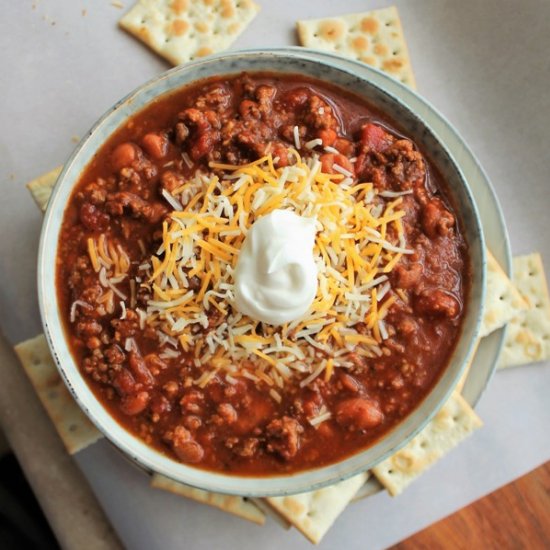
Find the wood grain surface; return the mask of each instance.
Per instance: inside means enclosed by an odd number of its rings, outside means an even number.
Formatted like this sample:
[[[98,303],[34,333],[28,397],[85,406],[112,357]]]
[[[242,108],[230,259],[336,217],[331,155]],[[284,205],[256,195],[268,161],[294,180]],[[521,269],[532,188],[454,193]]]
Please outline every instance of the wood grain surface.
[[[550,461],[522,477],[423,530],[391,548],[391,550],[432,550],[447,549],[460,550],[465,549],[502,550],[529,549],[527,550],[550,549]]]

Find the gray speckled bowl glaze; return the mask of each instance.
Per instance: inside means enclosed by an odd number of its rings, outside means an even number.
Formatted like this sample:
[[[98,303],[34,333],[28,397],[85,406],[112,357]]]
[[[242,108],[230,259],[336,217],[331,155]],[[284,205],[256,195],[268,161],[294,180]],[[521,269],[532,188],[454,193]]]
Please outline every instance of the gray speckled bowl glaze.
[[[370,81],[368,74],[381,77],[378,71],[360,66],[362,77],[329,59],[320,60],[314,53],[303,49],[288,48],[283,50],[263,50],[239,52],[215,56],[171,70],[150,81],[123,99],[102,117],[80,144],[66,164],[51,197],[44,221],[39,250],[38,273],[39,300],[44,328],[51,350],[64,381],[81,408],[109,440],[141,466],[183,483],[211,491],[250,496],[281,495],[313,490],[336,482],[363,471],[394,452],[421,430],[448,397],[462,373],[479,331],[485,285],[485,252],[483,233],[478,212],[469,187],[459,167],[444,144],[429,126],[420,112],[414,112],[396,96]],[[461,220],[473,267],[471,286],[462,333],[449,365],[434,388],[414,411],[373,446],[333,465],[289,475],[266,477],[247,477],[208,472],[179,463],[152,449],[128,432],[113,419],[89,389],[68,348],[60,318],[55,288],[55,268],[58,237],[66,204],[83,170],[106,139],[131,116],[157,97],[200,79],[216,75],[233,74],[243,71],[268,71],[303,74],[333,83],[359,95],[398,123],[404,133],[415,141],[437,166],[448,185]]]

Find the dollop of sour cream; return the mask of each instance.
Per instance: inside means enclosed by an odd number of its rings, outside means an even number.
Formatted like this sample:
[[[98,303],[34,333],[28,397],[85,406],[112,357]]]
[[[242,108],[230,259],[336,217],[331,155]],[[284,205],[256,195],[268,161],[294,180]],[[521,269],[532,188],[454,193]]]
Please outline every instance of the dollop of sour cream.
[[[277,209],[259,219],[250,227],[241,249],[234,274],[235,292],[235,305],[240,312],[260,321],[273,325],[279,325],[298,319],[307,312],[317,294],[318,276],[313,254],[316,229],[316,219],[302,217],[290,211]]]

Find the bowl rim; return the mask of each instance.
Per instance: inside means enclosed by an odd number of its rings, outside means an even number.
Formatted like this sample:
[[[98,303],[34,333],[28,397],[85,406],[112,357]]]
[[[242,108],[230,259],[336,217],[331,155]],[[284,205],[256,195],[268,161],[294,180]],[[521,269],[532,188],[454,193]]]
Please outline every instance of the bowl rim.
[[[45,215],[39,242],[38,267],[38,290],[40,313],[47,341],[62,379],[82,410],[110,442],[143,468],[159,473],[176,481],[211,491],[248,496],[277,496],[317,489],[337,482],[362,472],[401,448],[425,426],[453,391],[456,382],[463,373],[479,333],[485,293],[486,262],[483,230],[478,210],[470,188],[459,166],[443,142],[424,120],[399,98],[373,82],[368,83],[406,110],[423,125],[451,161],[468,199],[468,206],[472,210],[479,241],[481,263],[479,267],[481,292],[475,323],[453,383],[448,385],[442,395],[416,425],[410,426],[414,413],[422,408],[443,380],[443,375],[414,410],[370,447],[338,462],[318,468],[285,475],[267,476],[249,476],[227,475],[180,464],[144,443],[122,427],[107,411],[88,386],[70,352],[57,306],[52,313],[50,303],[53,285],[53,302],[57,305],[55,273],[49,285],[42,275],[48,271],[47,265],[57,258],[59,230],[50,236],[53,216],[57,214],[63,216],[66,204],[57,204],[62,184],[92,136],[124,105],[132,103],[140,96],[174,74],[183,73],[202,65],[226,63],[234,59],[261,57],[282,58],[290,56],[365,80],[364,76],[357,76],[329,61],[309,58],[306,54],[315,52],[301,47],[251,49],[219,54],[168,70],[142,84],[117,102],[100,117],[77,146],[65,164],[50,198]],[[366,462],[359,460],[362,455],[379,447],[396,429],[407,427],[405,437],[380,454],[374,461]],[[199,79],[193,79],[185,83],[180,83],[157,93],[132,113],[138,112],[154,99],[174,91],[178,87],[188,86]],[[74,176],[70,185],[71,192],[79,178]],[[176,466],[175,470],[165,467],[166,460]],[[232,70],[220,68],[219,74],[230,74]],[[360,466],[345,467],[351,462],[362,462]],[[370,70],[389,78],[385,73],[369,67]],[[84,394],[79,393],[83,383],[85,387]],[[468,243],[468,249],[472,248],[477,243]],[[455,350],[446,371],[454,360]],[[63,364],[68,356],[70,365]],[[117,128],[123,124],[121,119],[117,124]],[[110,422],[105,422],[105,416],[109,416]],[[149,455],[161,458],[160,462]],[[438,112],[424,100],[433,111]],[[457,204],[455,208],[465,208]]]

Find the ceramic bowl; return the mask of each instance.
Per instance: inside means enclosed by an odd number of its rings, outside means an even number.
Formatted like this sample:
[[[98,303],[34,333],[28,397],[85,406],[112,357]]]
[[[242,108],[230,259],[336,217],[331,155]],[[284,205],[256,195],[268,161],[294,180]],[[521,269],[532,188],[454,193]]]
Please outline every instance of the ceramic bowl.
[[[80,407],[109,440],[139,465],[183,483],[211,491],[249,496],[281,495],[313,490],[339,481],[366,470],[401,447],[423,428],[452,392],[464,369],[473,345],[478,336],[485,286],[485,248],[480,218],[467,181],[445,144],[425,120],[425,113],[412,110],[409,106],[382,86],[373,83],[367,75],[375,75],[380,82],[380,72],[361,66],[360,76],[329,59],[319,60],[313,53],[300,48],[246,51],[214,56],[170,70],[143,85],[116,104],[96,123],[68,160],[52,194],[45,217],[39,248],[38,273],[39,302],[46,337],[62,377]],[[210,472],[179,463],[149,447],[126,430],[108,413],[89,388],[70,352],[60,317],[56,295],[56,257],[58,238],[66,204],[82,172],[108,137],[132,116],[156,98],[195,81],[212,76],[239,73],[243,71],[265,71],[302,74],[324,80],[358,94],[396,123],[431,159],[447,183],[463,228],[473,268],[471,288],[465,309],[465,317],[461,336],[448,366],[432,390],[415,410],[371,447],[335,464],[294,474],[269,477],[238,476]]]

